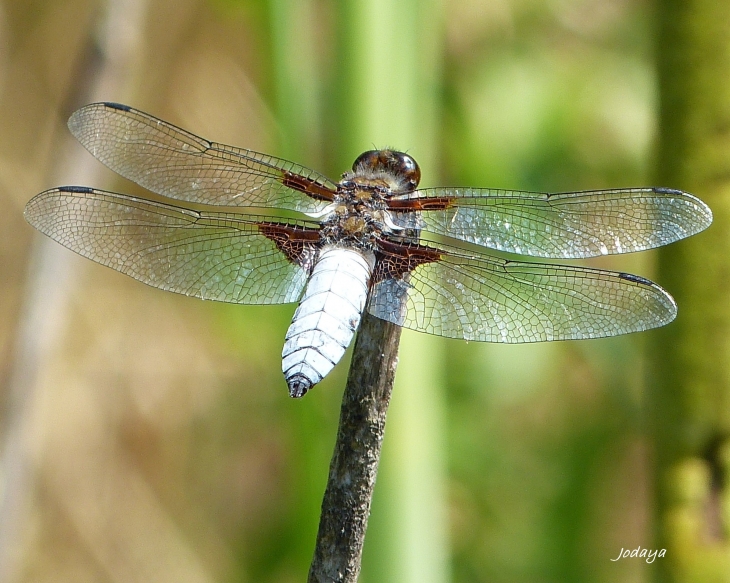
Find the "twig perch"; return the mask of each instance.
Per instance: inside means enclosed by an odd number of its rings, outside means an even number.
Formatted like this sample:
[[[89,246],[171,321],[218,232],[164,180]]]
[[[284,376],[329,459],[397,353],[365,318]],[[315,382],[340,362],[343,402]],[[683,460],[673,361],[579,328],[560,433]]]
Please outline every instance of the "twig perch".
[[[360,571],[362,550],[384,434],[386,415],[394,381],[401,328],[365,313],[355,343],[350,371],[344,393],[336,443],[323,502],[313,561],[309,572],[308,583],[356,583]]]

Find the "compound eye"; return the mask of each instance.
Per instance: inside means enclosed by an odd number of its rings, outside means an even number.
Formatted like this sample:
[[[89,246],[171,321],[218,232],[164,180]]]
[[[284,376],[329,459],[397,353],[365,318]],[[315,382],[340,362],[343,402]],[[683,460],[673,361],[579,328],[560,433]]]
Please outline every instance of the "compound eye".
[[[356,172],[360,169],[368,168],[369,169],[374,169],[380,166],[380,150],[371,150],[363,153],[357,157],[352,166],[352,170]]]
[[[421,175],[420,168],[414,159],[410,155],[400,152],[386,149],[384,150],[373,150],[367,151],[360,155],[355,161],[352,168],[355,173],[364,171],[389,173],[405,184],[406,188],[412,190],[416,188],[420,181]]]
[[[398,153],[399,168],[399,172],[406,180],[413,189],[417,187],[421,178],[421,172],[419,167],[414,158],[407,154],[403,153]]]

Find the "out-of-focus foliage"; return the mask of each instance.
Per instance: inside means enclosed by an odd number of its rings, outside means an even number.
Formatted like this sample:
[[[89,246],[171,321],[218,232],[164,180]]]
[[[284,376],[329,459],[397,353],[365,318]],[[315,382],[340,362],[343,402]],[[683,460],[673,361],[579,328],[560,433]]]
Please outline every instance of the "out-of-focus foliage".
[[[11,546],[19,582],[159,581],[288,583],[303,580],[310,561],[347,366],[346,361],[302,401],[289,400],[280,370],[281,344],[294,306],[258,307],[216,305],[162,293],[88,262],[71,260],[74,272],[58,335],[40,372],[32,398],[21,410],[32,471],[22,521]],[[452,582],[513,582],[646,581],[648,565],[635,559],[612,562],[622,548],[650,547],[649,476],[642,410],[642,335],[614,339],[526,346],[498,346],[446,341],[446,458]],[[443,77],[436,89],[439,149],[433,167],[422,168],[427,182],[544,190],[563,190],[648,184],[656,120],[649,3],[644,0],[467,0],[447,4],[439,27],[444,30]],[[317,122],[298,129],[295,142],[279,104],[297,91],[275,75],[280,60],[298,56],[275,18],[288,6],[278,0],[148,0],[141,26],[127,33],[134,43],[132,74],[124,88],[103,99],[126,102],[213,140],[282,155],[297,149],[301,162],[338,177],[350,143],[342,131],[355,122],[342,117],[343,81],[358,73],[342,69],[342,52],[348,49],[337,1],[313,1],[301,38],[314,40],[301,54],[312,55],[301,84]],[[68,143],[64,123],[95,59],[88,49],[105,3],[88,0],[5,1],[0,3],[0,297],[0,423],[6,429],[19,415],[18,398],[7,391],[14,375],[35,235],[21,217],[25,201],[48,186],[77,182],[74,168],[61,167],[61,151],[79,147]],[[597,260],[591,264],[651,275],[651,253]],[[95,186],[139,193],[139,189],[106,173]],[[386,144],[414,152],[419,144]]]
[[[730,207],[730,152],[727,129],[730,112],[730,35],[730,6],[726,3],[678,3],[666,1],[658,2],[657,41],[657,69],[660,92],[657,176],[683,189],[700,192],[713,211],[713,224],[704,237],[688,240],[686,245],[661,250],[657,272],[674,292],[679,305],[685,305],[674,326],[662,329],[651,344],[651,383],[647,401],[655,463],[655,518],[657,537],[672,559],[658,565],[656,581],[691,583],[730,580],[730,507],[728,463],[730,420],[730,361],[726,358],[730,326],[730,281],[728,274]]]

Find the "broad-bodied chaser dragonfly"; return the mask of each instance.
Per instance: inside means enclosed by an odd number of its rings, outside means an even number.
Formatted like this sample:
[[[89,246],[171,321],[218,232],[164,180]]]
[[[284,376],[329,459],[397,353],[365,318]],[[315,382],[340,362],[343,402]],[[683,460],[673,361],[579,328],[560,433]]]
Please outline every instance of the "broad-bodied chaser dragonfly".
[[[111,103],[95,103],[77,110],[68,121],[71,132],[97,159],[122,176],[162,196],[188,203],[188,207],[78,186],[57,187],[37,195],[26,205],[25,218],[37,229],[73,251],[155,287],[205,299],[244,304],[299,303],[286,336],[283,351],[283,371],[292,397],[301,397],[336,365],[352,340],[364,310],[377,317],[413,330],[459,339],[512,343],[605,337],[662,326],[676,317],[676,303],[663,288],[636,275],[581,267],[507,260],[472,250],[461,242],[506,252],[548,258],[582,258],[643,250],[670,243],[704,230],[712,222],[711,210],[691,193],[665,188],[632,188],[551,194],[491,189],[449,187],[417,189],[422,173],[412,156],[388,149],[363,152],[337,183],[312,170],[272,156],[211,142],[127,106]],[[232,212],[230,207],[256,207],[300,212],[303,219]],[[228,211],[194,208],[198,205],[228,207]],[[431,235],[446,237],[451,246],[427,238]]]

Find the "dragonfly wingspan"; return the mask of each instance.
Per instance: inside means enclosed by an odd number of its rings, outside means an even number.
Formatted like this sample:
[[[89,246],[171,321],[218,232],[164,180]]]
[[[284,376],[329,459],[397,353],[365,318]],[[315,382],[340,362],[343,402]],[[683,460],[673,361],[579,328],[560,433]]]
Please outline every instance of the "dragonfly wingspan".
[[[552,194],[472,188],[437,188],[417,190],[421,169],[410,155],[390,149],[364,152],[337,184],[309,169],[272,156],[211,142],[127,106],[100,102],[77,110],[69,120],[69,129],[96,158],[121,175],[162,196],[182,201],[179,205],[76,186],[55,188],[37,195],[26,205],[25,218],[44,234],[80,254],[158,288],[205,299],[246,304],[273,304],[299,301],[305,295],[287,333],[282,365],[292,397],[300,397],[339,361],[358,325],[364,304],[372,315],[413,330],[459,339],[511,343],[607,337],[662,326],[676,318],[676,304],[665,290],[640,276],[580,267],[510,261],[429,240],[430,234],[502,251],[542,257],[579,258],[644,250],[670,243],[704,230],[713,220],[709,208],[690,193],[664,188],[633,188]],[[258,207],[304,212],[319,220],[298,220],[250,215],[232,207],[225,212],[205,206]]]

